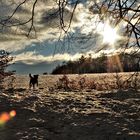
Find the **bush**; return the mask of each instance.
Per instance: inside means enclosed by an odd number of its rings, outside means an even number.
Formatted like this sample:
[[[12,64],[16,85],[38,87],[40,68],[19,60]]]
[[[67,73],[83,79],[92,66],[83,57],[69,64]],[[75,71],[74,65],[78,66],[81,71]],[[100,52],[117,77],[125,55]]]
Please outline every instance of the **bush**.
[[[13,75],[13,72],[8,71],[10,72],[6,72],[6,69],[9,64],[9,61],[10,63],[13,59],[14,58],[10,56],[10,53],[9,53],[4,50],[0,50],[0,89],[3,89],[3,82],[6,77],[9,76]]]

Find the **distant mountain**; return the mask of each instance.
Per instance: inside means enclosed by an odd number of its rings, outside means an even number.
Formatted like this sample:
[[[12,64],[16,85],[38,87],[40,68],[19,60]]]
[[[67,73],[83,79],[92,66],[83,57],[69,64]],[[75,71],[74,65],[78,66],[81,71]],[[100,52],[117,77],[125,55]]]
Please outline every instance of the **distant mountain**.
[[[17,74],[30,74],[28,73],[37,74],[42,74],[48,72],[46,73],[51,73],[54,68],[59,65],[63,63],[60,61],[55,61],[50,63],[46,62],[43,62],[35,64],[28,64],[21,62],[16,62],[16,63],[9,66],[8,66],[7,70],[14,71],[15,69],[16,73]]]

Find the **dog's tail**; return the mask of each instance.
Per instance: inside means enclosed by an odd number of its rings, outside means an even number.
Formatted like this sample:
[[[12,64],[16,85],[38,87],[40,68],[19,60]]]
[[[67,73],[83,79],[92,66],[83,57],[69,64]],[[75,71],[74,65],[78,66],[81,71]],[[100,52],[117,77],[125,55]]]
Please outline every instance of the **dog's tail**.
[[[32,78],[32,76],[33,75],[29,74],[29,77]]]

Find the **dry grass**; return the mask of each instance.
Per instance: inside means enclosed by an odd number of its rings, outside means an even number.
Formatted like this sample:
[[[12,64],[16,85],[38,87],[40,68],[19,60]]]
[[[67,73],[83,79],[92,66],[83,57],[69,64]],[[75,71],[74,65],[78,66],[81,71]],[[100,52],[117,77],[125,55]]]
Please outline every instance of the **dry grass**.
[[[11,89],[7,83],[11,83],[10,80],[5,81],[5,89],[0,95],[0,102],[1,112],[6,111],[12,110],[16,110],[17,115],[14,119],[9,121],[5,126],[0,128],[0,140],[140,140],[140,91],[130,90],[115,90],[110,90],[105,86],[115,85],[116,81],[115,80],[117,75],[106,74],[91,75],[68,75],[70,89],[65,89],[65,87],[58,88],[57,84],[62,77],[62,75],[52,76],[53,75],[39,76],[39,89],[35,90],[28,90],[28,76],[16,76],[12,85],[15,88]],[[121,73],[119,80],[128,79],[131,73]],[[84,77],[87,80],[79,80]],[[111,89],[117,89],[113,87],[112,87]],[[139,80],[139,77],[136,78]],[[62,81],[62,85],[64,84]]]
[[[140,89],[140,74],[136,72],[137,73],[122,73],[104,74],[89,74],[79,75],[76,77],[71,76],[73,75],[64,75],[60,77],[62,78],[58,78],[57,82],[54,89],[58,89],[67,91],[84,90],[89,90],[89,91],[93,89],[96,90],[100,91],[109,90],[107,91],[114,90],[126,90],[131,89],[136,90]]]

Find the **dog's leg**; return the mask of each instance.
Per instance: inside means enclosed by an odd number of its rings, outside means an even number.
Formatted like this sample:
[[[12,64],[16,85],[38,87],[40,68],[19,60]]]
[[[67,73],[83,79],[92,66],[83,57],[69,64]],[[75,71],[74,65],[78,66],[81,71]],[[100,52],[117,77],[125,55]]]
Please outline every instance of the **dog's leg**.
[[[33,84],[33,89],[35,89],[35,84]]]
[[[29,74],[30,80],[29,85],[29,89],[31,89],[32,85],[31,79],[33,78],[31,74]]]
[[[31,89],[32,84],[30,82],[29,85],[29,89]]]
[[[29,89],[31,89],[32,85],[31,78],[29,84]]]

